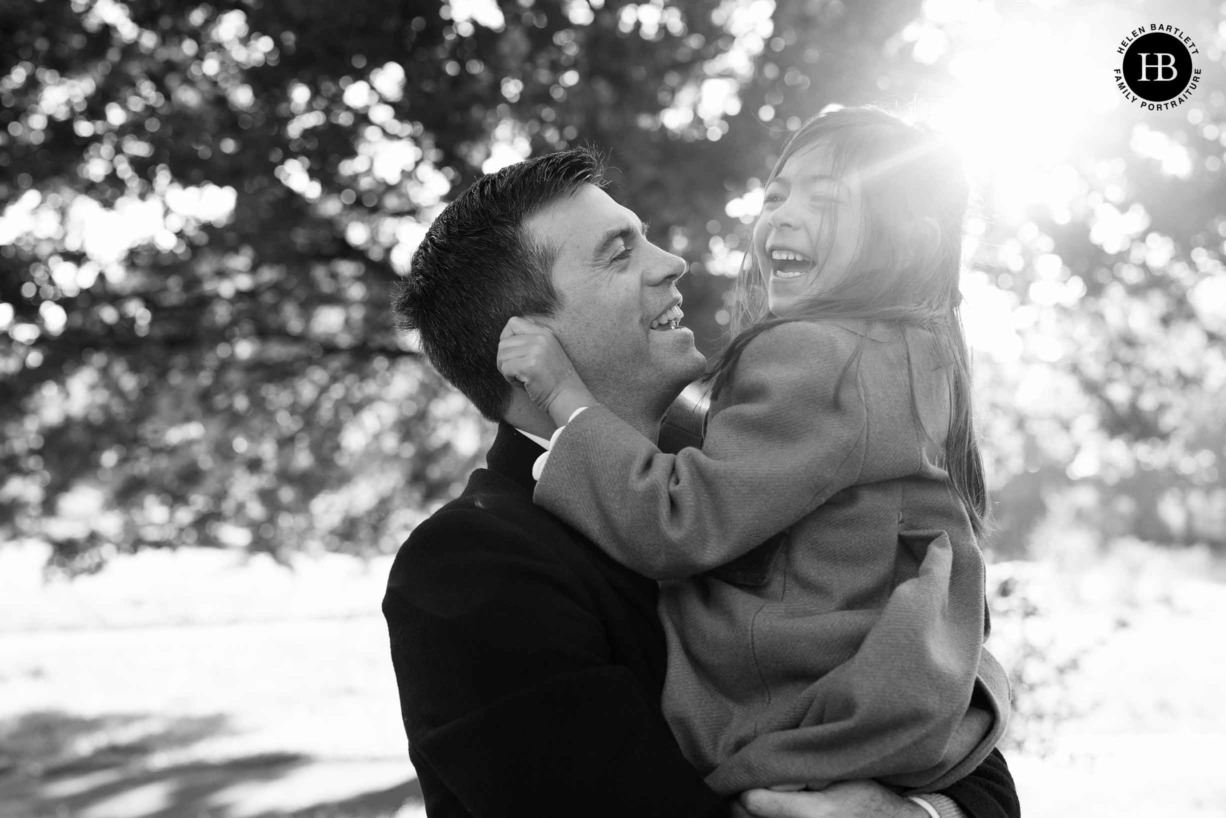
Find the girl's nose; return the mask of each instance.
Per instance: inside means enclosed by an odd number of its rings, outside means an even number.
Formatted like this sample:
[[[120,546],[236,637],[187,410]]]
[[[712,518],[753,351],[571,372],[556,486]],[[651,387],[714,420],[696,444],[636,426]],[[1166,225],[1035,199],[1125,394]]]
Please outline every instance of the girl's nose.
[[[782,203],[774,210],[769,214],[769,224],[775,228],[795,228],[799,226],[799,219],[795,209],[791,204],[789,200]]]

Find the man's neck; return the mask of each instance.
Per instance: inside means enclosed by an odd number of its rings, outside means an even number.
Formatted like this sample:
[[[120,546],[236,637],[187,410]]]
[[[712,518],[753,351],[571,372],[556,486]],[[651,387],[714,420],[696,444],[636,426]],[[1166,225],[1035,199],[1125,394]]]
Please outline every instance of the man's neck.
[[[549,415],[539,410],[529,401],[523,401],[513,398],[507,410],[503,416],[503,420],[520,431],[545,439],[549,439],[556,427]]]

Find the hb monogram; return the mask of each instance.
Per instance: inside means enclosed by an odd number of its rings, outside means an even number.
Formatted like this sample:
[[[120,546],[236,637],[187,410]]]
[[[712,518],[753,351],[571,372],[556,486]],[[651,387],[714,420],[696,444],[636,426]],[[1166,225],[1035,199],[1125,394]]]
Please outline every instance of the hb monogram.
[[[1140,53],[1141,65],[1140,81],[1170,81],[1176,79],[1177,73],[1175,66],[1176,60],[1174,53]],[[1151,79],[1148,75],[1149,68],[1156,68],[1157,76]],[[1155,62],[1151,63],[1149,57],[1157,58]],[[1169,71],[1169,75],[1165,72]]]
[[[1167,25],[1151,24],[1148,31],[1143,27],[1132,30],[1116,50],[1124,57],[1114,72],[1116,86],[1130,103],[1149,110],[1165,110],[1183,104],[1199,83],[1202,71],[1193,64],[1193,56],[1200,53],[1193,40],[1180,29]]]

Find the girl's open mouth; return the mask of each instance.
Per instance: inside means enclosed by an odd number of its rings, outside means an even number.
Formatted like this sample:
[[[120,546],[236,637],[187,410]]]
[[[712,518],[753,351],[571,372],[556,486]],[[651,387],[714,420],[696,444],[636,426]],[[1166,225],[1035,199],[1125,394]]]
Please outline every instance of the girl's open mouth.
[[[810,272],[814,266],[814,260],[803,254],[794,251],[777,249],[770,251],[772,273],[776,277],[783,279],[795,278]]]

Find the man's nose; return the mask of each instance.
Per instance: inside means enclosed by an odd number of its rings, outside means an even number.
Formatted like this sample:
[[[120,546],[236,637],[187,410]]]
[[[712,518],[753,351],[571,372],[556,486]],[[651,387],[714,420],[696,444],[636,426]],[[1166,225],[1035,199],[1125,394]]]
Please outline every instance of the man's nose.
[[[669,283],[670,284],[681,278],[688,270],[688,264],[683,258],[662,249],[657,248],[660,254],[659,260],[651,266],[649,274],[649,284],[653,285]]]

